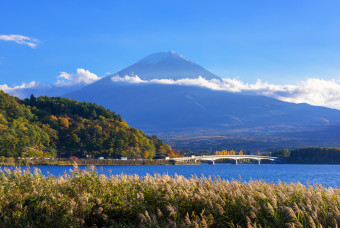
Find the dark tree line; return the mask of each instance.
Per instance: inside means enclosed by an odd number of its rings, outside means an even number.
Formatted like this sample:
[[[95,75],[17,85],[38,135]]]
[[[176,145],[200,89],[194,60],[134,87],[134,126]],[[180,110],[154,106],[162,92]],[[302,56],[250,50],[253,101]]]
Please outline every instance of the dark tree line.
[[[303,148],[296,149],[290,150],[286,149],[275,152],[271,155],[286,159],[288,163],[313,164],[340,164],[340,148],[320,147],[305,147]]]

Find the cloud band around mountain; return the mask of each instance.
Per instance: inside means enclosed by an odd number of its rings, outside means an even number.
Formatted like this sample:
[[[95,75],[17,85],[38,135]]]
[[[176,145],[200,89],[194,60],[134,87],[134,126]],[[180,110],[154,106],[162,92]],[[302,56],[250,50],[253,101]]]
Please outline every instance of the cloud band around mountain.
[[[13,34],[10,35],[0,35],[0,40],[5,41],[10,41],[15,42],[19,44],[26,45],[32,48],[36,48],[39,41],[38,39],[33,38],[21,35],[17,35]]]
[[[202,77],[199,77],[195,79],[181,79],[177,80],[167,79],[161,79],[143,80],[136,76],[126,76],[122,77],[114,76],[111,78],[113,82],[138,83],[147,83],[166,84],[192,86],[197,86],[207,88],[214,90],[252,94],[262,95],[289,102],[298,103],[307,103],[312,105],[323,106],[340,109],[340,80],[327,80],[316,78],[310,78],[295,85],[278,85],[272,84],[258,80],[253,84],[245,83],[240,80],[233,78],[213,79],[209,80]]]
[[[233,78],[213,79],[210,80],[200,77],[193,79],[187,79],[189,78],[175,80],[171,79],[161,79],[143,80],[137,76],[127,76],[121,77],[113,75],[111,78],[113,82],[128,83],[134,84],[139,83],[167,84],[172,85],[197,86],[219,91],[238,92],[236,93],[263,95],[284,101],[296,103],[307,103],[312,105],[323,106],[333,108],[340,109],[340,79],[327,80],[316,78],[309,78],[294,85],[280,85],[272,84],[259,80],[255,83],[251,84],[242,82],[241,80]],[[52,86],[60,88],[66,87],[88,85],[102,78],[87,70],[80,68],[73,74],[62,72],[57,78],[59,79]],[[33,81],[29,83],[23,83],[19,86],[11,87],[5,84],[0,86],[0,89],[13,95],[23,97],[25,89],[39,89],[42,87],[40,83]]]

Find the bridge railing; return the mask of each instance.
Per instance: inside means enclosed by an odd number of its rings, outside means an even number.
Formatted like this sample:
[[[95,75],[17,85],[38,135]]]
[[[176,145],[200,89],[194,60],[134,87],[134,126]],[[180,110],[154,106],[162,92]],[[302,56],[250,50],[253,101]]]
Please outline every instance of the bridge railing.
[[[219,159],[228,158],[235,160],[240,159],[247,159],[247,158],[251,159],[262,160],[274,160],[278,158],[276,157],[269,156],[253,155],[210,155],[204,156],[204,155],[202,156],[196,156],[186,157],[174,158],[171,160],[179,160],[177,161],[184,160],[189,160],[193,159],[198,160],[215,160]]]

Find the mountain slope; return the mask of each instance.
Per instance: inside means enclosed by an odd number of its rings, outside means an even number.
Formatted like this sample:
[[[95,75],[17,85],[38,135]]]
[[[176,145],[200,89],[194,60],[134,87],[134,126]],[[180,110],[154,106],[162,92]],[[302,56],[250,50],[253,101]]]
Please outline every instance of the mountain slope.
[[[123,77],[126,75],[130,76],[137,75],[143,80],[158,79],[175,79],[173,80],[184,78],[197,78],[199,75],[207,79],[220,78],[199,65],[191,61],[180,54],[173,51],[164,52],[154,53],[142,59],[136,63],[114,74],[118,76]]]
[[[216,130],[267,127],[287,128],[291,127],[298,128],[310,128],[340,123],[340,111],[326,108],[313,106],[305,104],[296,104],[285,102],[262,96],[241,95],[241,94],[218,91],[192,86],[164,85],[158,84],[116,84],[107,79],[100,84],[94,84],[69,94],[66,96],[73,99],[98,103],[108,108],[115,110],[123,115],[128,123],[141,129],[155,133],[169,130],[174,131],[179,131],[191,129],[198,129],[203,130],[212,129]]]

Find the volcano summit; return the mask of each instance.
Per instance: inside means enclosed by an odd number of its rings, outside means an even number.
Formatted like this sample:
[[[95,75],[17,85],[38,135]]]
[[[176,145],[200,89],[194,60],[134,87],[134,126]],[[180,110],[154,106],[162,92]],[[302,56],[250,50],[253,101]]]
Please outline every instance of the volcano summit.
[[[205,69],[201,66],[195,63],[181,55],[173,51],[165,52],[154,53],[147,56],[134,64],[123,69],[115,74],[113,75],[123,77],[127,75],[130,76],[134,76],[136,75],[140,78],[144,80],[157,79],[172,79],[174,80],[186,78],[196,78],[200,76],[207,79],[219,79],[219,77]]]

